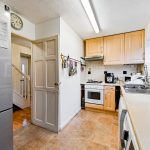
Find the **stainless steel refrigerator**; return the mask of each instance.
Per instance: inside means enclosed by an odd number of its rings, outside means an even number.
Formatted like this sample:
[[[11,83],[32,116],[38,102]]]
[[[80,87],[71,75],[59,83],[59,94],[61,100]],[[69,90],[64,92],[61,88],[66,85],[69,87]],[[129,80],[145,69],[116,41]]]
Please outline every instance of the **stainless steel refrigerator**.
[[[0,150],[12,150],[13,148],[13,137],[12,118],[12,105],[13,101],[12,96],[12,81],[11,62],[11,52],[10,39],[11,35],[10,28],[10,15],[9,8],[5,8],[7,7],[2,3],[0,1]]]

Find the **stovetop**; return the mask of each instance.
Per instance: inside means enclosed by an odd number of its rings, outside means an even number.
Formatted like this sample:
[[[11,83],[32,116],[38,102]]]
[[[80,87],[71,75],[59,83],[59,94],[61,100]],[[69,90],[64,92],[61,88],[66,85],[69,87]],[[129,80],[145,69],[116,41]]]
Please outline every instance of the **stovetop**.
[[[103,81],[90,80],[89,80],[85,83],[103,83]]]

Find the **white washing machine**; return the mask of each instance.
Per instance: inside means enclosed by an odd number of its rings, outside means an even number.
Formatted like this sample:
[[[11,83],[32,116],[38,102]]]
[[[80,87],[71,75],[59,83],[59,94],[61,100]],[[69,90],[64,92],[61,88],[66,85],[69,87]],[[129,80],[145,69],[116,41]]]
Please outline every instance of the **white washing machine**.
[[[119,150],[139,150],[139,148],[135,135],[132,125],[127,109],[125,103],[123,99],[123,97],[120,98],[119,109]]]

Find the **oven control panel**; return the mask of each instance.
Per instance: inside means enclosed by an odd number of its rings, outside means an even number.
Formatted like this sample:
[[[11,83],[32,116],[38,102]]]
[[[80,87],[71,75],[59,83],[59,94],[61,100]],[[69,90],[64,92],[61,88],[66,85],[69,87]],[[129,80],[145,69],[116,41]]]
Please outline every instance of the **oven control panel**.
[[[85,85],[85,89],[94,89],[103,90],[104,88],[104,86],[102,85],[95,85],[97,84],[93,85],[87,84]]]

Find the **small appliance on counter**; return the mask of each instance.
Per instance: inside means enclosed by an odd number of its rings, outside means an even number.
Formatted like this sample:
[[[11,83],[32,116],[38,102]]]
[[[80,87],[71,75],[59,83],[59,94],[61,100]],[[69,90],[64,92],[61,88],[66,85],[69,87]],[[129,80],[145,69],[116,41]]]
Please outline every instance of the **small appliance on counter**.
[[[109,73],[105,72],[105,83],[114,83],[114,78],[115,80],[114,76],[114,73]]]
[[[103,81],[96,80],[88,79],[89,80],[85,83],[103,83]]]

